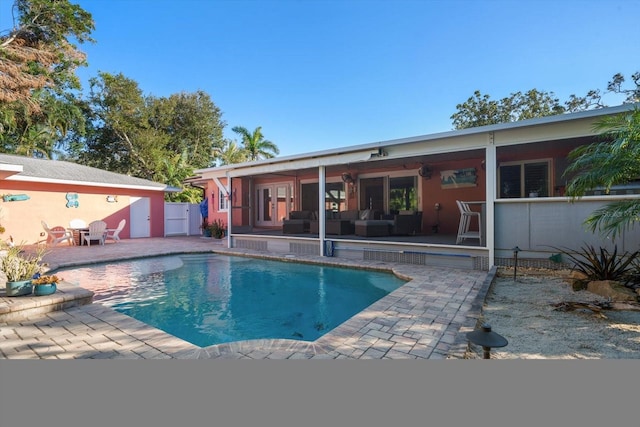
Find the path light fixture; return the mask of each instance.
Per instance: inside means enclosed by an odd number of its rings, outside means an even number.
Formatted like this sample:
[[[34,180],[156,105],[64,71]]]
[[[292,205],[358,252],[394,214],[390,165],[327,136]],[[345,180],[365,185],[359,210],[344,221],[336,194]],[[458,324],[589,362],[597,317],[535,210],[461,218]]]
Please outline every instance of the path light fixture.
[[[517,246],[513,247],[515,248],[512,248],[514,256],[514,275],[513,280],[516,281],[517,264],[518,260],[518,252],[522,250]]]
[[[470,332],[466,334],[468,340],[474,344],[482,346],[483,350],[483,359],[490,359],[490,349],[496,347],[505,347],[508,343],[507,339],[491,330],[491,326],[488,324],[483,324],[481,329]]]

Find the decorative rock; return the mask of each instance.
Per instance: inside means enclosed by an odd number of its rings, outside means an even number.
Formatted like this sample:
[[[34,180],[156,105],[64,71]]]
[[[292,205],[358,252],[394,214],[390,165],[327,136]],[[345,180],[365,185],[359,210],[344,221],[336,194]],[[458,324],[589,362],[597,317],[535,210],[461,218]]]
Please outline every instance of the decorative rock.
[[[574,291],[578,291],[587,289],[587,283],[588,285],[587,277],[583,272],[573,270],[575,271],[571,271],[567,280]]]
[[[613,301],[621,302],[622,301],[638,301],[638,295],[630,289],[622,285],[618,282],[610,280],[605,280],[603,281],[593,281],[588,283],[587,290],[598,295],[609,298]]]

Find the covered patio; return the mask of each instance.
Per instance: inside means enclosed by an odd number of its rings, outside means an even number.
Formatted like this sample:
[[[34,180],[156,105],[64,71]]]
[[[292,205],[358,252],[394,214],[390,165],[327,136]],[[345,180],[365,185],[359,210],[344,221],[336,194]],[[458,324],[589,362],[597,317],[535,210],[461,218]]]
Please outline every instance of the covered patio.
[[[582,223],[591,211],[616,199],[640,197],[640,184],[603,194],[597,191],[571,203],[564,193],[569,178],[563,175],[569,163],[568,155],[574,148],[599,141],[593,124],[604,116],[623,112],[632,107],[624,106],[520,121],[296,155],[202,169],[184,183],[203,187],[208,198],[210,219],[222,219],[227,224],[228,246],[277,253],[307,254],[352,259],[439,265],[485,270],[495,265],[509,265],[514,248],[519,248],[521,260],[529,259],[533,266],[553,267],[554,245],[578,249],[585,241],[609,248],[612,243],[594,233],[585,233]],[[638,232],[631,230],[622,237],[621,244],[630,248],[638,239]],[[474,211],[465,213],[461,203]]]

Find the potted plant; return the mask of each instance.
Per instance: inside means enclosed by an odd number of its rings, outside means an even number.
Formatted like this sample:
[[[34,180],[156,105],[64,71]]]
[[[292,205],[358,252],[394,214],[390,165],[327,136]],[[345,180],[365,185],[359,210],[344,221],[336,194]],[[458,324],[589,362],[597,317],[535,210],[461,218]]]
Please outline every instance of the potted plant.
[[[203,236],[206,237],[212,237],[211,226],[207,223],[206,219],[201,226],[201,227],[203,231]]]
[[[225,236],[226,230],[226,226],[222,220],[220,219],[215,219],[207,226],[210,230],[212,237],[217,238],[215,239],[220,239]]]
[[[12,296],[29,295],[33,291],[31,281],[36,274],[40,273],[43,268],[42,260],[45,253],[45,248],[39,246],[33,254],[26,254],[21,245],[8,247],[5,254],[0,259],[0,268],[6,277],[6,296]]]
[[[55,293],[57,289],[57,283],[61,280],[58,276],[54,275],[40,275],[36,272],[35,278],[31,281],[33,286],[33,294],[37,296],[48,295]]]

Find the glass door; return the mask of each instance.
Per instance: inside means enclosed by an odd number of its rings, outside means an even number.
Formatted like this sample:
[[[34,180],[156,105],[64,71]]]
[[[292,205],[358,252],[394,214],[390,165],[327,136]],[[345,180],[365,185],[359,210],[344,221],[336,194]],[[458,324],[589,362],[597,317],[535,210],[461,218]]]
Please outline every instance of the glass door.
[[[270,184],[268,185],[258,185],[256,188],[256,199],[255,220],[256,226],[278,226],[282,225],[282,221],[288,217],[293,201],[291,188],[291,184]]]
[[[360,179],[359,183],[360,191],[360,201],[359,206],[360,210],[369,209],[376,211],[385,212],[384,193],[384,177],[377,177],[375,178],[370,178]]]

